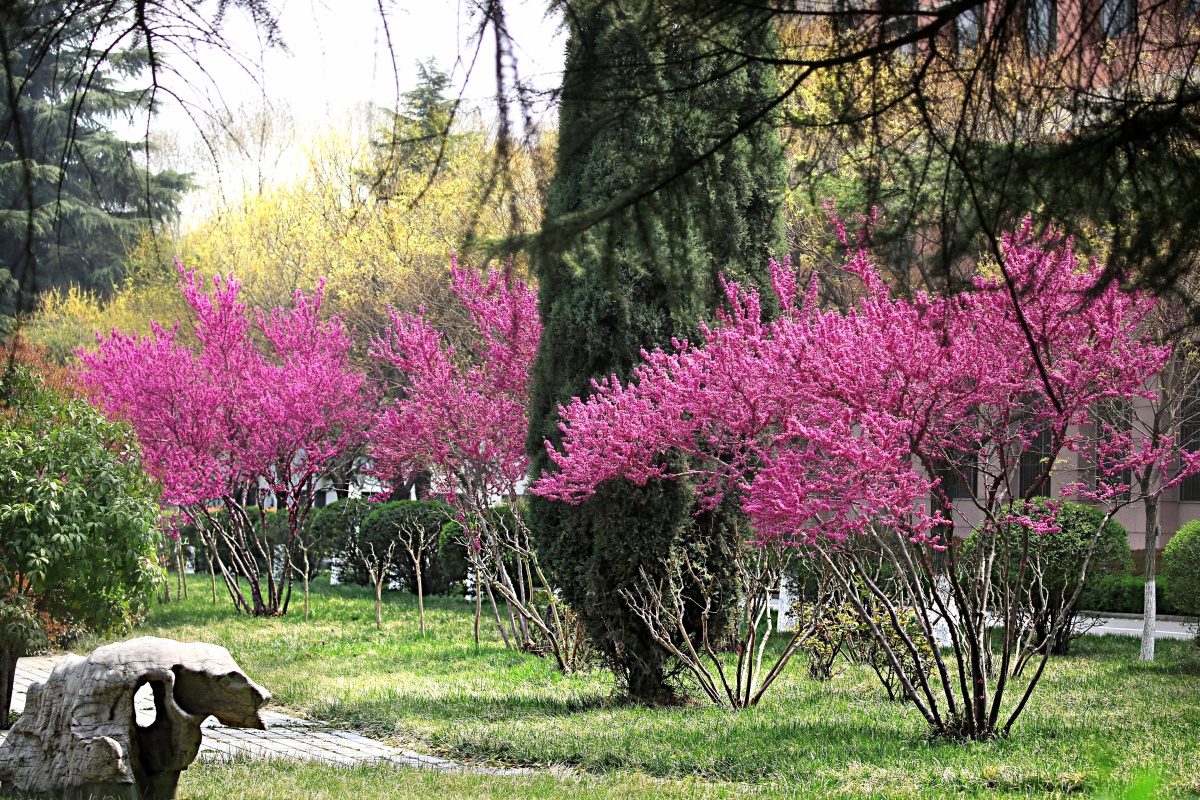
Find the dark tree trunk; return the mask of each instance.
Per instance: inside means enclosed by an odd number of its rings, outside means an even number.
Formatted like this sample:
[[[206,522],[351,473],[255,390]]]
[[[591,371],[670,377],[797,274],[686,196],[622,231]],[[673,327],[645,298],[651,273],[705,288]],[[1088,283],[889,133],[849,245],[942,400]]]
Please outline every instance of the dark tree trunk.
[[[0,707],[3,711],[0,715],[0,730],[9,730],[9,722],[15,679],[15,673],[17,661],[21,654],[20,650],[0,648]]]

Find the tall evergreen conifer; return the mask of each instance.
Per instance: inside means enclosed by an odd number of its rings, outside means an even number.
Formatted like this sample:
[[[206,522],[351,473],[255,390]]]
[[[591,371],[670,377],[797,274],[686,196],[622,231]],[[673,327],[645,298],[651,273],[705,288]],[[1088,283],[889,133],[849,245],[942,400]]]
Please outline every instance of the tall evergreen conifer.
[[[172,171],[149,172],[145,163],[146,143],[126,140],[112,130],[115,125],[132,122],[148,109],[150,93],[135,85],[149,68],[149,54],[141,43],[106,50],[111,29],[121,17],[117,3],[80,10],[42,0],[14,0],[0,6],[0,326],[14,308],[17,290],[31,293],[46,286],[75,284],[106,293],[121,277],[126,247],[146,225],[175,218],[182,193],[191,185],[188,176]],[[21,287],[5,277],[5,269],[20,279]]]
[[[736,51],[766,52],[776,45],[770,14],[741,12],[703,43],[693,37],[683,46],[648,39],[637,21],[599,1],[584,13],[567,16],[571,27],[560,114],[559,151],[546,214],[546,234],[535,260],[544,333],[534,372],[529,446],[535,475],[551,467],[542,442],[559,440],[557,406],[590,393],[590,381],[613,375],[627,380],[643,348],[669,347],[673,337],[697,339],[699,319],[710,319],[723,300],[719,277],[768,286],[768,259],[782,248],[781,201],[786,178],[783,152],[772,114],[762,114],[779,92],[773,68],[732,55]],[[627,482],[610,485],[579,507],[533,498],[531,516],[539,549],[569,602],[634,699],[658,703],[672,699],[667,658],[626,605],[619,591],[640,581],[639,570],[662,575],[664,559],[684,553],[709,572],[725,604],[736,600],[731,554],[738,537],[735,503],[699,516],[691,485],[666,481],[640,487]],[[708,153],[740,125],[762,115],[761,123],[658,192],[646,192],[680,164]],[[549,233],[593,215],[600,220],[570,238]],[[638,193],[646,196],[614,214],[611,208]]]

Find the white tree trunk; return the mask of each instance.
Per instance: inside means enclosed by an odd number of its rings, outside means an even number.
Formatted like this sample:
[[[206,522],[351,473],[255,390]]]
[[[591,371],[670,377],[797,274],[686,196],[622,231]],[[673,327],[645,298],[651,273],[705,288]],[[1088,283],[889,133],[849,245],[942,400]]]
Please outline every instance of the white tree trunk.
[[[1158,509],[1157,498],[1146,501],[1146,518],[1147,526],[1145,556],[1144,616],[1140,655],[1141,661],[1153,661],[1155,656],[1156,624],[1156,551],[1160,530],[1158,520]]]

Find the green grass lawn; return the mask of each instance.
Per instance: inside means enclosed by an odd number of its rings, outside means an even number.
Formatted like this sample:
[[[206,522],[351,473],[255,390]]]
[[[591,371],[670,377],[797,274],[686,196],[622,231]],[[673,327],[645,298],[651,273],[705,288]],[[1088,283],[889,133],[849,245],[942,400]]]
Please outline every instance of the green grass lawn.
[[[824,685],[807,679],[802,659],[796,659],[760,706],[736,715],[701,704],[663,710],[615,703],[611,675],[601,671],[564,678],[539,658],[505,651],[492,627],[477,653],[471,637],[472,605],[457,599],[427,599],[428,637],[420,639],[414,597],[396,592],[386,596],[383,631],[375,630],[372,599],[367,589],[315,586],[311,620],[305,623],[298,603],[283,620],[236,617],[225,595],[213,606],[205,579],[192,577],[190,600],[156,607],[133,634],[215,642],[228,648],[249,675],[272,691],[277,706],[415,749],[478,762],[556,768],[538,778],[508,778],[416,772],[383,767],[346,769],[285,763],[194,766],[185,776],[181,798],[420,797],[813,797],[1066,796],[1134,796],[1200,797],[1200,652],[1185,642],[1159,642],[1159,660],[1150,666],[1138,663],[1136,639],[1084,637],[1070,656],[1052,660],[1027,712],[1007,740],[965,745],[929,740],[920,717],[906,704],[888,701],[871,672],[848,667]]]

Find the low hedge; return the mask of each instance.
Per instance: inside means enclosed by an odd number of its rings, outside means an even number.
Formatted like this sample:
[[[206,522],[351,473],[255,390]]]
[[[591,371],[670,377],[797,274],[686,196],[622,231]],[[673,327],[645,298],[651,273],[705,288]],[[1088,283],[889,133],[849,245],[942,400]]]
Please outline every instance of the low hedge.
[[[1144,614],[1144,602],[1145,580],[1144,576],[1125,575],[1107,575],[1088,580],[1081,595],[1079,607],[1084,610],[1117,613]],[[1183,613],[1171,602],[1168,589],[1169,577],[1160,574],[1156,580],[1156,596],[1157,614],[1162,615],[1174,615]]]

